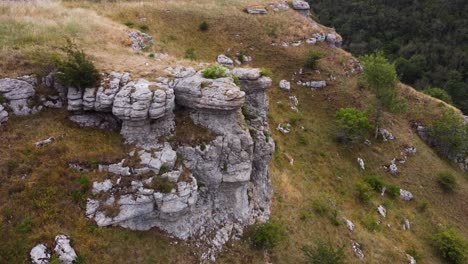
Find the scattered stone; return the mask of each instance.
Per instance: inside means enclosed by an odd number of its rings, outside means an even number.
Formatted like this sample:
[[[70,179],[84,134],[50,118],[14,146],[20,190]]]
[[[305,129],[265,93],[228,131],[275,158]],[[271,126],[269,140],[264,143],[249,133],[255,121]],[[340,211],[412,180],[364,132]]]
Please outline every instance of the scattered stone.
[[[33,264],[48,264],[50,260],[51,256],[51,254],[49,250],[45,244],[37,244],[30,252],[30,257]]]
[[[345,218],[342,219],[345,221],[345,222],[347,226],[347,228],[350,229],[348,230],[352,232],[354,230],[355,226],[349,219]]]
[[[394,140],[395,138],[392,133],[388,131],[389,130],[383,128],[379,128],[378,130],[378,134],[382,137],[383,141]]]
[[[400,189],[400,198],[405,201],[410,201],[414,198],[411,192],[404,190],[405,189]]]
[[[394,175],[394,176],[398,174],[398,168],[396,164],[394,163],[392,163],[388,168],[389,172],[393,175]]]
[[[409,262],[407,263],[410,264],[416,264],[417,263],[414,257],[408,254],[406,255]]]
[[[342,42],[342,38],[335,32],[330,32],[326,34],[326,41],[330,47],[337,48],[341,47]]]
[[[362,170],[365,170],[365,164],[363,159],[358,157],[357,160],[359,165]]]
[[[371,146],[372,143],[371,142],[369,139],[366,139],[364,142],[365,145],[370,146]]]
[[[292,126],[288,123],[284,124],[278,124],[277,130],[284,134],[286,134],[290,133],[291,127]]]
[[[378,213],[383,217],[385,218],[386,216],[386,209],[381,205],[380,204],[377,208]]]
[[[284,90],[289,91],[290,89],[290,82],[289,82],[286,80],[281,80],[279,84],[279,87]]]
[[[225,66],[229,66],[229,67],[233,66],[234,63],[232,59],[223,54],[219,55],[218,55],[217,59],[217,63]]]
[[[416,147],[412,146],[407,146],[405,147],[404,148],[404,152],[407,154],[411,155],[415,155],[417,150]]]
[[[115,164],[107,165],[99,165],[98,167],[98,171],[103,172],[107,172],[123,176],[127,176],[131,175],[129,167],[124,167],[123,165],[125,161],[126,160],[122,160],[121,162]]]
[[[129,37],[132,42],[132,47],[134,51],[139,51],[153,47],[154,43],[153,37],[145,33],[138,31],[129,31],[128,34]]]
[[[262,7],[249,7],[245,9],[248,14],[254,14],[252,15],[261,14],[267,14],[267,12],[266,8]]]
[[[383,186],[381,192],[381,193],[382,198],[385,194],[386,188],[387,187]]]
[[[404,221],[403,228],[405,230],[410,230],[410,223],[409,219],[405,219]]]
[[[272,3],[268,6],[275,12],[285,11],[289,10],[289,6],[288,1],[282,1],[278,3]]]
[[[352,249],[354,253],[358,259],[364,259],[364,254],[361,248],[360,244],[355,241],[351,240]]]
[[[49,137],[49,138],[36,142],[35,145],[37,147],[42,147],[49,144],[53,143],[55,140],[55,138],[53,137]]]
[[[317,40],[317,39],[313,37],[311,38],[306,39],[306,43],[310,45],[312,45],[316,44]]]
[[[60,262],[63,264],[73,264],[77,257],[75,250],[71,247],[70,243],[70,239],[68,236],[62,235],[57,235],[55,238],[55,242],[56,246],[55,246],[54,250],[59,257]]]
[[[311,87],[309,88],[317,89],[322,88],[327,86],[325,79],[320,81],[305,81],[307,82],[298,81],[297,84],[306,87]]]
[[[87,166],[79,163],[69,162],[68,165],[69,168],[76,171],[81,172],[89,172],[90,170],[91,169]]]
[[[301,0],[293,0],[292,4],[293,8],[293,9],[298,10],[308,10],[310,9],[310,5],[305,1]]]
[[[290,43],[291,46],[296,47],[300,46],[302,43],[302,41],[298,40],[299,41],[294,41]]]

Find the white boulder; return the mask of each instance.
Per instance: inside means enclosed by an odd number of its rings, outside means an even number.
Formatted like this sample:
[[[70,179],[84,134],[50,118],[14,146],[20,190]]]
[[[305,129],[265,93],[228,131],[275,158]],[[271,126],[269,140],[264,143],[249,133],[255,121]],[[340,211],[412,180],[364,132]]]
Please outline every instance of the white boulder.
[[[64,235],[57,235],[55,238],[55,242],[56,246],[55,246],[54,250],[59,257],[60,262],[63,264],[73,264],[77,257],[77,255],[75,251],[71,246],[69,237]]]
[[[30,251],[30,255],[31,261],[33,264],[48,264],[50,260],[51,256],[50,252],[46,245],[44,244],[38,244]]]

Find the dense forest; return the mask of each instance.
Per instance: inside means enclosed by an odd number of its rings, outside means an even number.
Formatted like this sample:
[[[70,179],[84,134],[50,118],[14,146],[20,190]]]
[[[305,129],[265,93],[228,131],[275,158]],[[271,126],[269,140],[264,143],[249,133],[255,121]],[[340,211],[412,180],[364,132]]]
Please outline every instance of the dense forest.
[[[344,38],[344,48],[357,56],[367,54],[377,50],[383,50],[388,58],[395,63],[400,80],[421,90],[431,87],[440,87],[449,93],[455,105],[462,109],[464,113],[468,114],[468,1],[464,0],[322,0],[309,1],[317,20],[321,23],[335,28]]]

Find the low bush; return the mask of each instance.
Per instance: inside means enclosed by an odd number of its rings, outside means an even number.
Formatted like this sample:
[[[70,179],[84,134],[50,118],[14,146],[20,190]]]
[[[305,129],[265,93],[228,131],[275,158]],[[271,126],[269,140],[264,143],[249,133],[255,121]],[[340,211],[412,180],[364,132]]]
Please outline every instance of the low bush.
[[[283,240],[284,240],[286,235],[284,230],[282,226],[276,223],[270,222],[265,223],[256,225],[253,228],[253,232],[251,236],[251,240],[254,247],[258,249],[269,250],[273,249],[276,246]]]
[[[442,257],[451,263],[456,264],[460,264],[465,263],[467,251],[467,243],[462,235],[458,234],[454,229],[446,229],[444,230],[440,230],[439,232],[432,236],[433,245]]]
[[[56,67],[58,72],[57,77],[59,82],[62,84],[70,87],[83,88],[93,87],[97,85],[100,77],[99,71],[96,68],[93,63],[86,55],[83,51],[78,49],[69,39],[66,46],[61,49],[66,53],[66,57],[63,59],[59,59],[56,63]]]
[[[369,176],[365,178],[364,181],[365,182],[371,186],[375,191],[379,192],[381,191],[383,186],[385,186],[383,179],[377,176]]]
[[[430,96],[438,99],[450,104],[452,103],[452,99],[450,95],[444,90],[440,88],[430,87],[422,91],[424,92],[424,93]]]
[[[199,30],[202,31],[207,31],[209,28],[209,26],[207,22],[205,21],[203,21],[199,26]]]
[[[344,257],[345,257],[343,248],[335,248],[331,243],[327,243],[322,241],[318,241],[315,247],[308,246],[304,246],[302,249],[307,261],[307,263],[312,264],[345,264]]]
[[[33,226],[33,222],[31,218],[32,217],[27,216],[16,226],[16,230],[20,233],[28,233],[32,231]]]
[[[184,57],[186,59],[192,60],[196,60],[198,57],[196,50],[193,48],[189,48],[187,49],[186,49]]]
[[[361,182],[356,185],[357,195],[358,198],[361,202],[366,203],[370,201],[372,197],[372,187],[368,184],[364,182]]]
[[[428,134],[434,139],[433,144],[439,153],[447,157],[452,158],[459,156],[465,157],[464,156],[468,155],[468,124],[465,123],[461,115],[452,110],[447,110],[438,118],[431,123],[428,127]]]
[[[456,177],[452,174],[448,172],[443,172],[438,175],[438,182],[442,189],[447,192],[453,192],[457,189],[458,185],[458,183]]]
[[[374,232],[378,232],[382,230],[382,225],[378,224],[377,221],[378,221],[374,214],[367,214],[362,220],[363,225],[370,231]]]
[[[170,193],[174,187],[172,183],[166,178],[163,178],[156,176],[154,178],[153,176],[151,183],[149,187],[155,190],[156,191],[164,193]]]
[[[211,79],[215,79],[225,77],[227,77],[227,69],[219,65],[214,65],[202,71],[202,76],[205,78]]]
[[[312,50],[311,50],[307,52],[305,58],[304,66],[310,69],[316,69],[318,65],[318,61],[325,56],[324,55],[324,54],[318,51]]]
[[[272,71],[270,69],[266,68],[262,68],[260,69],[261,75],[268,77],[270,77],[270,79],[273,75]]]
[[[345,143],[354,143],[361,142],[368,132],[371,126],[365,113],[358,110],[354,108],[342,108],[336,112],[335,119],[337,125],[337,129],[336,136],[339,141]]]

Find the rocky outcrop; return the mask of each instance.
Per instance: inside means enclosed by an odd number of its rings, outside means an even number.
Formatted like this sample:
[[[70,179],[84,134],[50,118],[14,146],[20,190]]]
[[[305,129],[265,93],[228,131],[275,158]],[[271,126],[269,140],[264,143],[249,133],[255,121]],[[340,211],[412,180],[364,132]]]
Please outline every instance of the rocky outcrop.
[[[139,51],[150,48],[154,46],[154,42],[153,37],[145,33],[138,31],[129,31],[128,34],[129,39],[132,41],[132,45],[131,45],[134,51]]]
[[[70,243],[70,239],[68,236],[62,235],[57,235],[55,238],[55,245],[56,245],[54,249],[55,253],[57,254],[61,264],[73,264],[76,259],[77,259],[77,255],[75,251],[71,246]]]
[[[310,16],[310,6],[306,1],[302,0],[293,0],[292,5],[293,9],[300,13],[300,14],[305,16],[308,17]]]
[[[48,264],[50,260],[51,256],[50,252],[46,245],[44,244],[39,244],[32,248],[32,249],[30,252],[30,256],[32,264]]]
[[[0,80],[0,97],[5,101],[4,105],[11,109],[13,115],[24,116],[35,113],[41,110],[42,106],[35,107],[31,106],[32,102],[31,98],[32,99],[35,94],[35,87],[31,83],[36,83],[31,81],[30,83],[23,80],[15,79],[5,78]],[[0,110],[0,115],[2,114]]]
[[[155,83],[143,79],[131,80],[124,74],[111,73],[98,89],[89,88],[78,91],[72,88],[68,90],[69,110],[78,113],[70,119],[85,126],[102,125],[102,119],[90,117],[101,115],[111,115],[121,122],[121,133],[127,142],[135,143],[136,149],[119,163],[99,166],[99,171],[108,172],[108,178],[101,182],[93,182],[93,194],[104,199],[88,199],[86,213],[88,217],[94,219],[99,226],[117,225],[135,230],[146,230],[157,227],[181,239],[195,237],[207,244],[206,258],[212,259],[226,241],[242,233],[243,227],[269,218],[272,190],[268,172],[268,167],[274,148],[267,121],[268,105],[265,91],[271,84],[271,79],[260,74],[260,69],[233,69],[230,78],[205,79],[200,72],[178,68],[170,70],[174,79],[158,78]],[[188,129],[184,127],[175,127],[175,109],[185,113],[194,126],[201,127],[213,135],[211,139],[203,144],[191,145],[175,142],[169,143],[160,140],[163,135],[171,136],[173,129]],[[250,113],[249,117],[244,117],[241,110],[242,106]],[[239,81],[240,87],[233,82],[234,75]],[[139,162],[128,162],[136,156]]]

